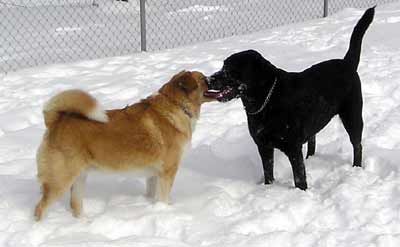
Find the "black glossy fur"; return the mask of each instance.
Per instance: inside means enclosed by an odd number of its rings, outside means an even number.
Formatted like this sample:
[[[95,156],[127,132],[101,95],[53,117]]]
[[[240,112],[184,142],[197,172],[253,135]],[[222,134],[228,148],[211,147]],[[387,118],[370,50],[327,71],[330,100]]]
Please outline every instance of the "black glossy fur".
[[[210,77],[209,88],[223,91],[229,87],[230,91],[219,98],[220,101],[227,101],[237,97],[241,98],[246,110],[250,133],[258,147],[264,169],[265,183],[269,184],[274,181],[273,170],[273,148],[278,148],[288,156],[293,171],[295,186],[303,190],[307,189],[306,175],[301,145],[308,141],[308,150],[307,157],[315,153],[315,135],[338,113],[348,134],[354,150],[353,166],[361,166],[362,152],[361,140],[363,127],[361,83],[357,72],[360,56],[362,39],[374,16],[374,8],[370,8],[364,14],[355,27],[351,37],[349,50],[343,59],[335,59],[322,62],[311,67],[301,72],[287,72],[274,66],[257,52],[253,50],[244,51],[232,55],[225,60],[222,69]],[[248,114],[260,109],[276,78],[276,85],[269,102],[261,112],[255,115]]]

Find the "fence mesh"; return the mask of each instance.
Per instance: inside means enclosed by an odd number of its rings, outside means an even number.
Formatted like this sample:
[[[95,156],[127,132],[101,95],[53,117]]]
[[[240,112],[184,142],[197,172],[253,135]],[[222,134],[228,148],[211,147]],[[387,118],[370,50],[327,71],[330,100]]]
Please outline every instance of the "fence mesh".
[[[47,64],[59,63],[113,56],[125,55],[140,51],[141,47],[140,0],[0,0],[0,72],[6,72],[22,68]],[[147,0],[145,5],[146,31],[147,50],[151,51],[191,44],[197,42],[211,40],[229,36],[249,33],[281,25],[322,17],[324,6],[324,0],[169,0]],[[329,0],[329,13],[331,14],[346,7],[368,7],[378,3],[393,2],[389,0]]]
[[[393,0],[329,0],[328,3],[328,14],[332,14],[341,10],[345,8],[353,7],[354,8],[366,8],[371,7],[378,4],[383,4],[387,3],[394,2]]]
[[[138,51],[140,43],[139,7],[134,4],[125,5],[112,1],[100,1],[86,0],[52,0],[6,1],[2,0],[0,6],[0,42],[1,46],[0,53],[0,71],[7,71],[25,67],[48,64],[90,59],[102,57],[123,55]]]
[[[296,22],[314,18],[321,17],[323,8],[323,1],[319,0],[293,0],[289,1],[275,0],[243,0],[239,1],[231,0],[198,0],[174,1],[174,4],[168,4],[169,0],[148,0],[146,7],[148,49],[155,50],[190,44],[194,42],[210,40],[235,35],[248,33],[265,29],[284,24]]]

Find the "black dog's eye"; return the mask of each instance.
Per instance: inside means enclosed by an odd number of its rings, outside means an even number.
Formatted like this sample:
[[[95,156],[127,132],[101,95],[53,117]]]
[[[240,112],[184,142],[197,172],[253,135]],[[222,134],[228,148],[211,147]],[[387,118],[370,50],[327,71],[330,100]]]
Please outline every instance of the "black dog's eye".
[[[232,78],[232,74],[229,70],[225,70],[225,73],[226,77],[231,78]]]

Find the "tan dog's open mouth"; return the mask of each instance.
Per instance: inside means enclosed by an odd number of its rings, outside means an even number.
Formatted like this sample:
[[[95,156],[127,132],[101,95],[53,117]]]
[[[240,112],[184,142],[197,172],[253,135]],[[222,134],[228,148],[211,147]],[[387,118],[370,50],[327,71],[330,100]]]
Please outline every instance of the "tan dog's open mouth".
[[[206,97],[215,99],[221,102],[224,102],[226,98],[230,98],[228,97],[233,93],[233,89],[230,87],[228,87],[222,90],[209,90],[205,92],[204,91],[204,96]]]

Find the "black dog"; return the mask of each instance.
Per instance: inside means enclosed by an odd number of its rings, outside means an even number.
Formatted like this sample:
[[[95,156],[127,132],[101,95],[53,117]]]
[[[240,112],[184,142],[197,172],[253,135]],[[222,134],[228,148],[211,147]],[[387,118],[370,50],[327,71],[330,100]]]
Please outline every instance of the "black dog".
[[[343,59],[334,59],[317,64],[301,72],[287,72],[274,66],[257,52],[253,50],[244,51],[232,55],[225,60],[222,69],[214,74],[209,79],[209,90],[206,96],[212,96],[223,102],[240,97],[245,107],[250,133],[258,147],[262,160],[266,185],[274,182],[273,169],[273,148],[278,148],[288,156],[292,167],[296,187],[305,190],[307,186],[305,169],[301,145],[308,141],[308,148],[307,157],[315,153],[315,135],[338,113],[348,134],[354,150],[353,166],[361,166],[362,152],[361,140],[363,127],[362,110],[363,105],[360,80],[357,72],[360,56],[362,39],[374,16],[374,8],[370,8],[364,14],[355,27],[351,37],[349,49]]]

